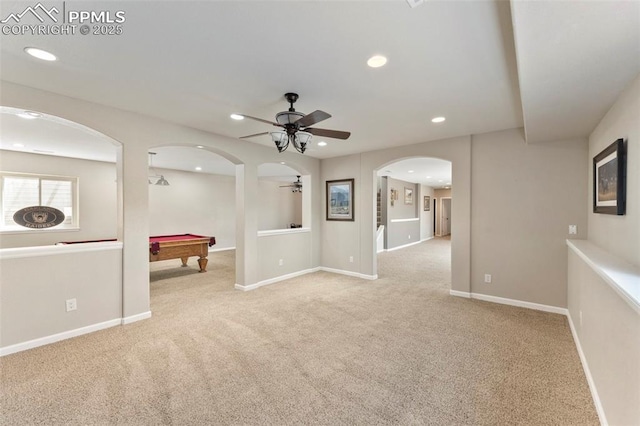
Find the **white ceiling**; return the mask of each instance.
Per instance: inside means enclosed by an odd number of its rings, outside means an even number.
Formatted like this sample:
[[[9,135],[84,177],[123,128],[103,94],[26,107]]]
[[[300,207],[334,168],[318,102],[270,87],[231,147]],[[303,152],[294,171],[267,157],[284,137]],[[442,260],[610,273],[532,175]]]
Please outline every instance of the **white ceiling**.
[[[377,176],[388,176],[400,180],[426,185],[435,188],[452,188],[452,165],[449,161],[432,158],[413,158],[396,162],[386,166],[377,172]]]
[[[638,1],[513,1],[428,1],[413,9],[403,0],[375,1],[266,1],[156,2],[82,2],[83,10],[124,10],[126,15],[122,36],[3,36],[0,48],[0,77],[4,80],[144,114],[235,138],[272,129],[269,125],[249,120],[231,121],[229,114],[236,111],[270,120],[287,106],[282,94],[291,91],[301,94],[295,109],[307,113],[320,108],[334,116],[314,127],[352,131],[349,141],[325,139],[329,146],[312,146],[305,155],[321,158],[524,126],[530,142],[587,136],[621,91],[640,70],[640,14]],[[22,51],[25,46],[37,46],[57,54],[58,62],[44,62],[31,58]],[[22,11],[30,2],[3,1],[0,5],[0,19]],[[385,67],[373,69],[366,66],[367,58],[381,53],[390,59]],[[268,136],[249,139],[256,144],[272,146]],[[430,119],[442,115],[448,120],[434,125]]]

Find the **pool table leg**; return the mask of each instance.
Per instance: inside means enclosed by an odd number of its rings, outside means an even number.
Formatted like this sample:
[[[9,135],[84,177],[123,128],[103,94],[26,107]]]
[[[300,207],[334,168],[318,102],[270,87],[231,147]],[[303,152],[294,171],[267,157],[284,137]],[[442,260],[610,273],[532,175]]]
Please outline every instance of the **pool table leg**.
[[[188,257],[181,257],[182,265],[180,266],[185,267],[189,265],[187,265]]]
[[[207,258],[203,256],[198,259],[198,263],[200,267],[200,271],[198,272],[206,272],[206,268],[208,261],[208,259]]]

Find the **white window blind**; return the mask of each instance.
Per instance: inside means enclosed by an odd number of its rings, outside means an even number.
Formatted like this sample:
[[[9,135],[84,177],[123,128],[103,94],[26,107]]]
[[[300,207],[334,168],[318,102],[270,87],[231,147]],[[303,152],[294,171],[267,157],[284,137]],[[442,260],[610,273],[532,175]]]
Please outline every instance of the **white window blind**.
[[[0,225],[0,229],[6,230],[19,229],[24,230],[13,221],[13,215],[19,210],[26,207],[39,205],[53,207],[65,213],[65,221],[56,228],[77,226],[77,215],[76,196],[77,178],[73,178],[20,174],[0,173],[2,189],[0,202],[2,207],[2,221]]]

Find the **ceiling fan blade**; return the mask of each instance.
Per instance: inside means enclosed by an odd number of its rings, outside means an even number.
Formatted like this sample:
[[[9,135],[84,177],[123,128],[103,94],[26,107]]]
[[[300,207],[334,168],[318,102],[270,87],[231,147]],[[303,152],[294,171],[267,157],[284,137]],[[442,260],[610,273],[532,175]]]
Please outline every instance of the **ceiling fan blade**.
[[[244,114],[237,114],[240,115],[246,118],[258,121],[276,126],[281,127],[278,123],[263,119],[246,115]]]
[[[307,115],[300,119],[295,122],[299,127],[305,127],[313,125],[319,122],[327,119],[331,117],[331,115],[321,110],[317,110]]]
[[[307,128],[303,130],[317,136],[321,136],[333,138],[338,139],[348,139],[351,133],[349,132],[333,130],[316,128]]]
[[[252,137],[266,135],[270,133],[268,132],[262,132],[260,133],[254,134],[240,137],[240,139],[250,138]]]

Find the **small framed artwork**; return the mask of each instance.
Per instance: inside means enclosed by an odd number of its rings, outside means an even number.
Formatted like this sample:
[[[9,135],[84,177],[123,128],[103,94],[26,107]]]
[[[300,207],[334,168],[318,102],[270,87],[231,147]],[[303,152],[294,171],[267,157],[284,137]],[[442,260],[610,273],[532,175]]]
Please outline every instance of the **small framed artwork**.
[[[593,158],[593,213],[620,215],[625,215],[625,191],[626,159],[624,149],[624,143],[623,139],[618,139]]]
[[[405,186],[404,191],[404,204],[409,204],[407,205],[413,204],[413,189],[411,188],[406,188]]]
[[[343,221],[354,221],[354,179],[344,179],[342,180],[338,180],[326,181],[326,193],[327,203],[326,220]]]
[[[430,196],[424,196],[423,210],[426,211],[430,211]]]
[[[395,202],[398,198],[398,192],[397,190],[392,188],[390,191],[390,203],[391,207],[393,207],[395,203]]]

